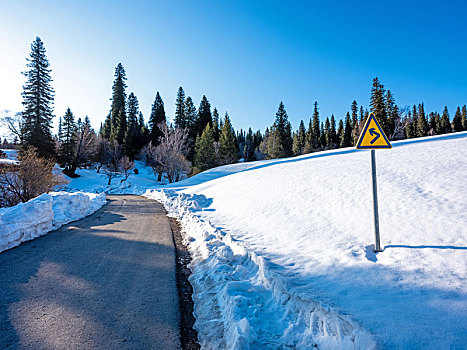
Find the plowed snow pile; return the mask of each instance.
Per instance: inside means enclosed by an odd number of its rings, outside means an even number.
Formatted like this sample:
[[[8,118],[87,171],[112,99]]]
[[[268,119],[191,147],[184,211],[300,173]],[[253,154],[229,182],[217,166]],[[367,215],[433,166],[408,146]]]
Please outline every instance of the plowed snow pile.
[[[384,251],[375,255],[372,251],[373,233],[369,151],[342,150],[317,153],[294,158],[234,165],[213,169],[163,190],[149,190],[145,195],[163,202],[170,214],[179,218],[182,224],[186,241],[193,256],[191,281],[194,287],[196,326],[202,346],[207,349],[310,349],[316,346],[321,349],[388,348],[467,349],[467,132],[447,136],[394,143],[394,149],[377,151],[378,186],[381,238]]]

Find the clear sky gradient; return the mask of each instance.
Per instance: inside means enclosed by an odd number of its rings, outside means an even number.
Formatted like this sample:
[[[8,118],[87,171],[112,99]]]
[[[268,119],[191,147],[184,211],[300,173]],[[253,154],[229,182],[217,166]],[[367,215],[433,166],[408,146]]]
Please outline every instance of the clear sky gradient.
[[[55,92],[55,124],[69,106],[77,117],[89,116],[96,129],[108,114],[115,66],[121,61],[126,70],[128,89],[136,94],[146,121],[157,90],[163,98],[168,118],[173,119],[176,93],[180,84],[198,107],[203,93],[222,115],[228,111],[235,128],[264,129],[273,123],[279,102],[283,100],[294,130],[301,119],[308,120],[312,113],[314,100],[318,101],[322,118],[334,114],[338,119],[344,117],[354,99],[368,107],[372,79],[377,75],[385,87],[392,91],[399,106],[425,102],[425,111],[441,111],[447,104],[452,118],[456,107],[467,103],[467,1],[202,1],[0,1],[0,110],[21,111],[23,76],[31,43],[37,35],[43,40],[52,69],[53,85]]]

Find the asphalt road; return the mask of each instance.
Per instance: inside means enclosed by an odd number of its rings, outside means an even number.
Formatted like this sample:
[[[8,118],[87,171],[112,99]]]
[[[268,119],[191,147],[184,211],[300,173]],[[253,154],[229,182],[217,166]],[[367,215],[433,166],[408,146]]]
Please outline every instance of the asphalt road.
[[[108,196],[109,203],[91,216],[0,254],[0,349],[33,349],[37,350],[68,349],[179,349],[178,299],[176,286],[174,246],[169,222],[161,204],[143,197],[123,195],[119,196]]]

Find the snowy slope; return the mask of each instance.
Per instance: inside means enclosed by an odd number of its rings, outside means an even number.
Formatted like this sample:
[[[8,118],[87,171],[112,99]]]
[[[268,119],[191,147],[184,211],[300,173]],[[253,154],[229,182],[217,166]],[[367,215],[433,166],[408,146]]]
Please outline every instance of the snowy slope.
[[[445,136],[396,142],[393,149],[377,151],[378,185],[381,236],[384,253],[372,254],[373,235],[369,152],[347,149],[317,153],[288,159],[232,165],[215,169],[160,190],[147,191],[146,196],[162,201],[170,213],[180,219],[193,257],[191,282],[194,286],[196,324],[202,344],[206,349],[224,347],[240,349],[311,348],[316,344],[321,348],[373,348],[376,343],[385,348],[413,348],[434,349],[467,348],[467,132]]]
[[[126,181],[121,182],[124,178],[122,174],[112,180],[110,186],[108,186],[108,179],[102,171],[99,173],[94,169],[78,169],[76,172],[80,177],[69,179],[70,181],[66,188],[69,191],[84,191],[98,193],[104,192],[111,194],[142,194],[149,188],[159,187],[161,185],[156,181],[156,177],[151,168],[145,166],[143,162],[139,161],[135,161],[135,166],[138,170],[139,174],[132,172]]]

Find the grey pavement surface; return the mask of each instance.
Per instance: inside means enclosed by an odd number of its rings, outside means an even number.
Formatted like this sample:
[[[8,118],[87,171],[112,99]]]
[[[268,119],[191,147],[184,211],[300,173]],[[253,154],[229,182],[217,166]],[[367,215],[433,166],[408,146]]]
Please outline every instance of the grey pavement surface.
[[[166,349],[179,349],[178,299],[176,285],[174,248],[170,226],[162,205],[154,201],[138,196],[108,196],[109,203],[93,215],[0,254],[0,349]]]

